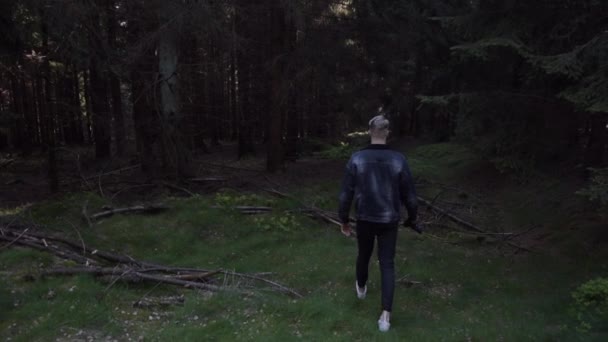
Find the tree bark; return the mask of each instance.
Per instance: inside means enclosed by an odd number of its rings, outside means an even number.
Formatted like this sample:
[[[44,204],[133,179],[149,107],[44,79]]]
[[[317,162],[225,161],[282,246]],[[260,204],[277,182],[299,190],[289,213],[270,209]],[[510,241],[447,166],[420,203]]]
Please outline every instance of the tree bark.
[[[111,157],[111,137],[110,133],[111,125],[111,119],[108,102],[106,81],[99,69],[99,61],[97,57],[92,55],[89,70],[89,78],[91,90],[91,103],[93,131],[93,137],[95,145],[96,159],[105,159]]]
[[[156,46],[151,44],[139,48],[139,53],[130,66],[131,98],[137,150],[142,170],[147,175],[152,178],[160,175],[163,167],[163,158],[162,145],[160,139],[160,130],[161,124],[159,112],[155,109],[153,100],[156,96],[155,78],[158,62],[154,51]],[[152,30],[151,19],[144,15],[144,9],[137,1],[127,3],[127,10],[130,18],[127,38],[130,46],[136,46]]]
[[[268,120],[267,163],[267,172],[275,172],[281,168],[283,161],[282,130],[282,118],[286,103],[285,99],[287,93],[285,83],[285,41],[284,37],[285,27],[285,12],[281,5],[277,2],[271,2],[270,17],[272,30],[270,35],[271,41],[272,60],[271,73],[271,106]]]
[[[177,71],[178,63],[178,44],[179,21],[174,18],[177,14],[176,10],[171,3],[164,3],[167,5],[160,7],[161,12],[160,15],[167,24],[161,30],[159,36],[159,46],[158,50],[159,62],[159,77],[161,101],[161,110],[163,122],[162,132],[164,152],[168,162],[169,171],[178,178],[188,174],[189,152],[187,147],[183,142],[181,134],[183,115],[180,108],[180,102],[178,94],[178,75]]]
[[[91,17],[92,22],[89,33],[90,50],[89,78],[91,90],[91,107],[93,119],[93,136],[95,144],[96,159],[105,159],[111,157],[111,118],[108,100],[107,89],[107,74],[104,63],[106,57],[101,54],[104,51],[102,43],[98,36],[101,30],[99,14],[95,14]]]
[[[230,54],[230,75],[229,79],[230,95],[230,109],[232,130],[231,131],[231,141],[237,141],[239,134],[239,114],[237,103],[237,91],[236,72],[237,68],[236,65],[237,61],[236,42],[234,23],[233,24],[233,37],[232,48]]]
[[[42,18],[42,52],[45,57],[42,66],[42,78],[43,76],[46,113],[46,118],[47,125],[46,129],[48,142],[47,158],[48,168],[48,176],[49,186],[51,193],[56,193],[59,189],[58,172],[56,154],[56,140],[54,120],[54,103],[52,95],[51,82],[51,76],[49,50],[49,37],[47,17],[43,9]]]
[[[245,14],[240,12],[245,10],[248,2],[244,0],[238,1],[239,6],[236,10],[235,19],[235,26],[236,34],[242,41],[237,52],[236,60],[237,68],[236,72],[238,83],[238,104],[237,108],[238,114],[238,157],[241,158],[247,155],[255,154],[255,149],[253,137],[252,120],[251,81],[251,65],[249,61],[250,56],[246,54],[247,42],[245,42],[250,36],[248,21],[244,18]]]
[[[112,100],[112,115],[114,127],[113,131],[115,139],[116,152],[117,156],[122,156],[125,152],[126,133],[123,113],[121,83],[116,70],[109,70],[110,91]],[[111,49],[115,51],[117,50],[117,42],[116,31],[117,21],[115,13],[116,9],[116,0],[107,0],[107,22],[108,44]]]

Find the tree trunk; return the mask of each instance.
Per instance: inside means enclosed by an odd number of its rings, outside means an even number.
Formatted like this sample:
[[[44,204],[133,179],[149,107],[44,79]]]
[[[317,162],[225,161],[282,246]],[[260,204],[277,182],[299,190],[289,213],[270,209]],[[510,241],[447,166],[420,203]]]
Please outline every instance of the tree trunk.
[[[585,149],[585,167],[604,167],[607,163],[606,156],[608,148],[608,130],[607,126],[608,122],[608,113],[593,113],[590,115],[589,132],[589,139]]]
[[[154,178],[160,175],[163,167],[163,155],[160,134],[161,125],[160,116],[154,105],[154,101],[156,97],[155,76],[158,64],[155,50],[156,46],[143,46],[139,54],[132,65],[130,65],[131,98],[137,151],[142,170],[148,177]],[[133,46],[152,31],[151,19],[142,15],[144,9],[139,6],[139,2],[127,2],[127,10],[129,14],[130,22],[127,38],[129,46]]]
[[[48,176],[49,186],[51,193],[56,193],[59,189],[58,172],[56,154],[56,140],[54,120],[54,106],[51,87],[51,76],[48,40],[49,36],[47,18],[43,9],[42,18],[42,53],[45,57],[42,66],[42,74],[44,85],[44,89],[46,113],[46,117],[47,127],[46,127],[48,146]]]
[[[297,87],[298,81],[295,75],[301,66],[295,52],[297,41],[297,28],[295,22],[295,13],[291,12],[288,20],[286,24],[287,28],[287,33],[285,36],[285,43],[288,48],[290,57],[288,59],[292,63],[286,71],[288,81],[286,85],[288,87],[286,113],[284,121],[286,121],[286,145],[285,158],[290,161],[295,161],[298,156],[299,132],[300,120],[297,105],[297,100],[298,96]]]
[[[72,74],[73,96],[72,101],[75,111],[73,120],[74,130],[74,143],[79,144],[84,144],[84,134],[83,129],[84,125],[82,108],[80,100],[81,92],[79,74],[78,70],[75,67]]]
[[[284,36],[285,26],[285,11],[278,2],[272,2],[270,12],[271,28],[271,56],[272,60],[271,73],[271,106],[268,121],[267,160],[267,171],[271,172],[275,172],[282,166],[283,160],[282,135],[282,118],[285,106],[286,90],[284,77],[285,63],[285,41]]]
[[[236,55],[236,42],[233,42],[233,47],[230,56],[230,75],[229,79],[230,83],[230,109],[232,130],[231,131],[231,141],[237,141],[239,134],[239,114],[237,103],[237,94],[236,69],[237,71],[236,64],[237,60]],[[233,27],[233,35],[235,35]]]
[[[86,135],[85,134],[86,142],[90,145],[94,145],[93,130],[93,117],[94,115],[92,107],[92,103],[91,86],[89,72],[84,70],[83,75],[83,83],[85,103],[86,113],[87,113],[86,120],[84,124]]]
[[[115,139],[116,153],[119,156],[124,155],[125,150],[126,134],[125,127],[122,104],[121,82],[117,75],[117,70],[113,70],[110,68],[109,72],[110,90],[112,101],[112,105],[113,131]],[[107,0],[107,21],[108,43],[109,47],[113,50],[117,50],[116,28],[117,24],[115,13],[116,9],[116,0]]]
[[[240,7],[236,9],[235,20],[235,28],[237,36],[243,41],[239,46],[236,57],[238,90],[237,96],[238,100],[238,104],[237,109],[239,118],[238,129],[238,158],[248,155],[255,154],[251,116],[252,118],[251,83],[251,65],[249,61],[250,57],[246,52],[247,45],[246,41],[250,34],[248,24],[245,18],[246,14],[240,13],[240,11],[244,11],[247,1],[239,0]]]
[[[174,174],[178,178],[188,173],[189,153],[187,147],[183,142],[181,134],[183,115],[180,109],[180,104],[178,96],[178,76],[177,72],[178,62],[178,37],[179,23],[172,22],[175,18],[175,9],[171,3],[166,3],[166,6],[161,7],[161,15],[168,24],[161,29],[159,36],[159,46],[158,50],[159,62],[159,75],[161,106],[163,124],[162,131],[164,152],[168,162],[169,171]]]
[[[28,139],[28,145],[30,145],[23,150],[26,151],[32,151],[34,146],[40,146],[39,126],[36,119],[37,111],[35,103],[35,95],[33,87],[33,83],[30,79],[27,83],[24,74],[20,79],[20,87],[22,90],[21,92],[24,97],[24,108]]]
[[[95,145],[96,159],[105,159],[111,157],[111,137],[110,133],[111,125],[111,119],[108,102],[106,81],[99,71],[99,60],[94,56],[92,56],[89,69],[89,78],[91,90],[91,104],[93,127],[93,137]]]
[[[43,76],[41,70],[36,76],[34,80],[34,95],[36,104],[36,108],[37,120],[39,128],[39,142],[42,147],[46,146],[48,142],[47,131],[47,107],[45,101],[43,86]]]
[[[12,124],[11,135],[13,138],[10,145],[25,152],[27,149],[27,134],[25,134],[24,105],[24,99],[16,77],[10,74],[11,98],[12,110],[16,117]]]
[[[89,73],[91,105],[93,125],[93,136],[95,144],[96,158],[99,160],[111,157],[111,118],[107,92],[107,72],[105,69],[105,56],[100,56],[104,50],[103,45],[99,38],[99,32],[101,31],[99,14],[94,14],[91,19],[92,22],[89,34],[89,40],[91,49],[90,54]]]

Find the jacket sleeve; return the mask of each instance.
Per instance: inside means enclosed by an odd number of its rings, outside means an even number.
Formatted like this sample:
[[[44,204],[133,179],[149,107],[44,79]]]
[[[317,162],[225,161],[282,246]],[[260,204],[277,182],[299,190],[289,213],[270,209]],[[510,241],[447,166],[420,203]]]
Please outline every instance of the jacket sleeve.
[[[413,179],[406,159],[404,159],[402,168],[400,176],[400,193],[402,202],[405,206],[407,210],[408,214],[408,220],[412,221],[416,221],[417,215],[418,202]]]
[[[339,197],[339,208],[338,212],[340,221],[343,223],[349,223],[349,214],[354,194],[355,188],[356,172],[356,168],[353,162],[352,163],[352,156],[348,163],[347,163]]]

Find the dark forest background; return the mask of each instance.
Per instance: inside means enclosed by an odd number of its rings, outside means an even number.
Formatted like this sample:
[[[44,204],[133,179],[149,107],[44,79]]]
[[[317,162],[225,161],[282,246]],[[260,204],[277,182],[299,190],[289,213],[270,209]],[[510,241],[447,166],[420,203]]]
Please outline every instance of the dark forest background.
[[[418,219],[424,233],[400,228],[395,261],[397,287],[390,339],[413,341],[608,341],[608,83],[608,0],[0,0],[0,340],[46,341],[107,340],[127,341],[276,340],[377,340],[378,268],[371,263],[369,300],[359,302],[354,293],[356,242],[340,234],[341,223],[336,212],[340,183],[348,156],[368,143],[368,119],[382,112],[391,120],[390,145],[407,156],[418,197]]]
[[[347,133],[361,128],[382,107],[393,123],[393,137],[412,136],[429,141],[456,140],[470,144],[500,170],[524,176],[536,168],[559,169],[586,176],[608,165],[608,14],[605,2],[597,0],[431,0],[322,0],[199,1],[195,0],[100,0],[66,1],[40,0],[0,1],[0,148],[27,155],[42,151],[47,154],[51,189],[58,189],[56,151],[71,146],[90,146],[98,160],[137,157],[143,171],[152,177],[183,177],[190,174],[192,154],[210,151],[230,142],[238,143],[237,158],[252,154],[266,157],[267,170],[273,172],[307,152],[316,141],[338,141]]]

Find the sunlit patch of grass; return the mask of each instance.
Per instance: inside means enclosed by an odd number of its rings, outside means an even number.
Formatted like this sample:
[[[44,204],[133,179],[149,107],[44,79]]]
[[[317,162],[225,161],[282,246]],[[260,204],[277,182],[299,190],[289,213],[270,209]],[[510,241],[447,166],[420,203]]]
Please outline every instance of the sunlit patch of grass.
[[[16,207],[8,208],[0,208],[0,217],[5,216],[17,216],[21,214],[31,206],[31,204],[27,203],[29,204],[24,204]]]

